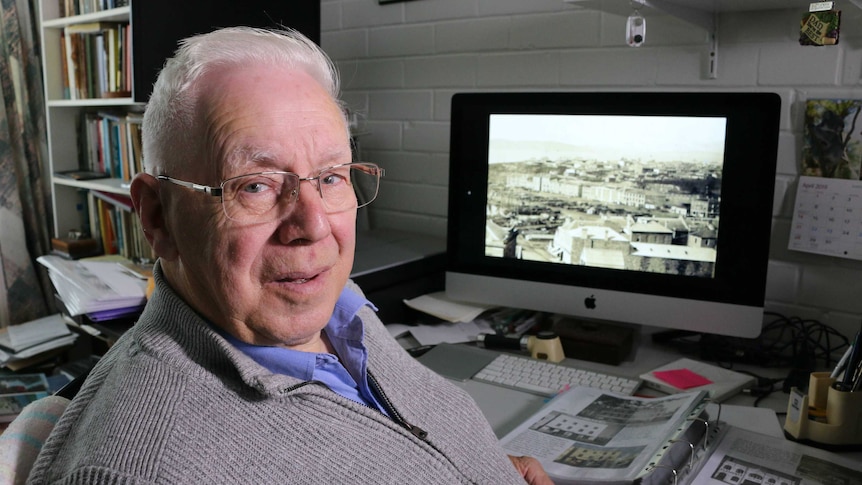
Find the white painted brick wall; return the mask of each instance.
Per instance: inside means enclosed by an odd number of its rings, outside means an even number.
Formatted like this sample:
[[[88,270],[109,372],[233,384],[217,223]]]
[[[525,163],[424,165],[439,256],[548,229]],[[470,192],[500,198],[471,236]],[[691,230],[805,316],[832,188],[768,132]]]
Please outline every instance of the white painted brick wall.
[[[363,158],[380,162],[387,170],[380,198],[372,205],[371,218],[373,225],[445,236],[448,169],[448,125],[451,97],[454,92],[485,90],[715,90],[770,91],[780,94],[783,104],[767,298],[770,308],[783,314],[818,319],[852,336],[862,316],[862,263],[787,250],[798,167],[805,99],[862,97],[862,12],[850,3],[843,7],[840,45],[820,48],[798,46],[798,25],[803,12],[797,10],[722,13],[719,18],[718,78],[710,79],[707,74],[708,33],[680,19],[645,10],[647,33],[645,45],[633,49],[623,43],[628,1],[601,13],[556,0],[417,0],[380,6],[376,0],[322,0],[322,44],[341,70],[345,101],[365,122],[360,144]]]

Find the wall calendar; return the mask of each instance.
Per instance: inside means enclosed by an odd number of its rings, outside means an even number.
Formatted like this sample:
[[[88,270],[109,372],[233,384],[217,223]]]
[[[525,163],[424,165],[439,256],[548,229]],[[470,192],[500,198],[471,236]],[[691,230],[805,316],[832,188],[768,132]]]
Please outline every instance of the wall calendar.
[[[789,243],[789,249],[857,260],[862,260],[862,181],[855,180],[802,176],[799,178]]]

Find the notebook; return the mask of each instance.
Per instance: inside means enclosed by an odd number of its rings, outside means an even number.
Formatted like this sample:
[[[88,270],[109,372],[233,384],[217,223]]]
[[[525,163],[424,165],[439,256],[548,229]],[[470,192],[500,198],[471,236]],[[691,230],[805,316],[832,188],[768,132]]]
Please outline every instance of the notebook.
[[[687,391],[709,391],[713,402],[720,402],[754,385],[756,381],[754,377],[710,364],[686,358],[681,358],[640,375],[644,386],[670,394],[674,394]],[[657,376],[664,376],[664,379]]]

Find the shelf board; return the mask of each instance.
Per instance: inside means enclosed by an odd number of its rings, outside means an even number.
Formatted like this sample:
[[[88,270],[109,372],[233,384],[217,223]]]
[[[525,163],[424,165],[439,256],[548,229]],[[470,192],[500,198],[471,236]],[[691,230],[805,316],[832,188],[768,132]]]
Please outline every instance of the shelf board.
[[[645,11],[652,10],[660,11],[690,23],[706,30],[710,37],[709,68],[709,77],[713,79],[717,78],[718,36],[717,29],[717,18],[720,13],[727,12],[785,10],[791,9],[807,12],[812,1],[808,0],[636,0],[613,2],[601,0],[563,0],[564,2],[586,9],[595,10],[625,16],[630,15],[636,7]],[[847,0],[858,8],[862,9],[862,0]]]
[[[792,9],[806,11],[812,2],[811,0],[642,0],[620,1],[615,5],[609,5],[613,2],[598,0],[564,0],[565,2],[596,10],[609,11],[617,7],[617,11],[630,13],[633,8],[639,4],[661,10],[674,15],[677,10],[692,10],[708,15],[715,13],[753,11],[782,10]],[[862,9],[862,0],[847,0],[858,8]]]
[[[133,98],[88,98],[84,99],[56,99],[47,101],[47,107],[89,107],[112,106],[132,106],[139,105],[143,107],[146,103],[141,103],[135,102]]]
[[[67,26],[81,23],[103,21],[128,21],[130,17],[131,7],[127,6],[113,9],[73,16],[50,19],[44,19],[42,22],[42,28],[48,28],[61,29]]]
[[[114,178],[110,178],[89,180],[77,180],[61,177],[53,176],[53,184],[62,185],[83,189],[100,191],[125,195],[129,195],[129,188],[130,182]]]
[[[684,6],[710,12],[755,11],[771,10],[800,9],[807,11],[810,4],[814,2],[810,0],[662,0],[658,3],[671,4],[678,6]],[[860,2],[857,0],[848,0],[859,8]],[[652,3],[656,3],[656,0],[644,0],[646,4]],[[632,0],[636,2],[639,0]]]

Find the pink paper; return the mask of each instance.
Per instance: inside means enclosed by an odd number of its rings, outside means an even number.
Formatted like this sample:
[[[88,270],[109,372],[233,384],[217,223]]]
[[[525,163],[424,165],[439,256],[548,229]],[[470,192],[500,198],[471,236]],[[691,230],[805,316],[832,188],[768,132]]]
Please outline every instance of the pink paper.
[[[682,389],[686,389],[711,384],[712,381],[703,376],[688,369],[674,369],[676,370],[658,371],[652,372],[656,377],[675,387]]]

